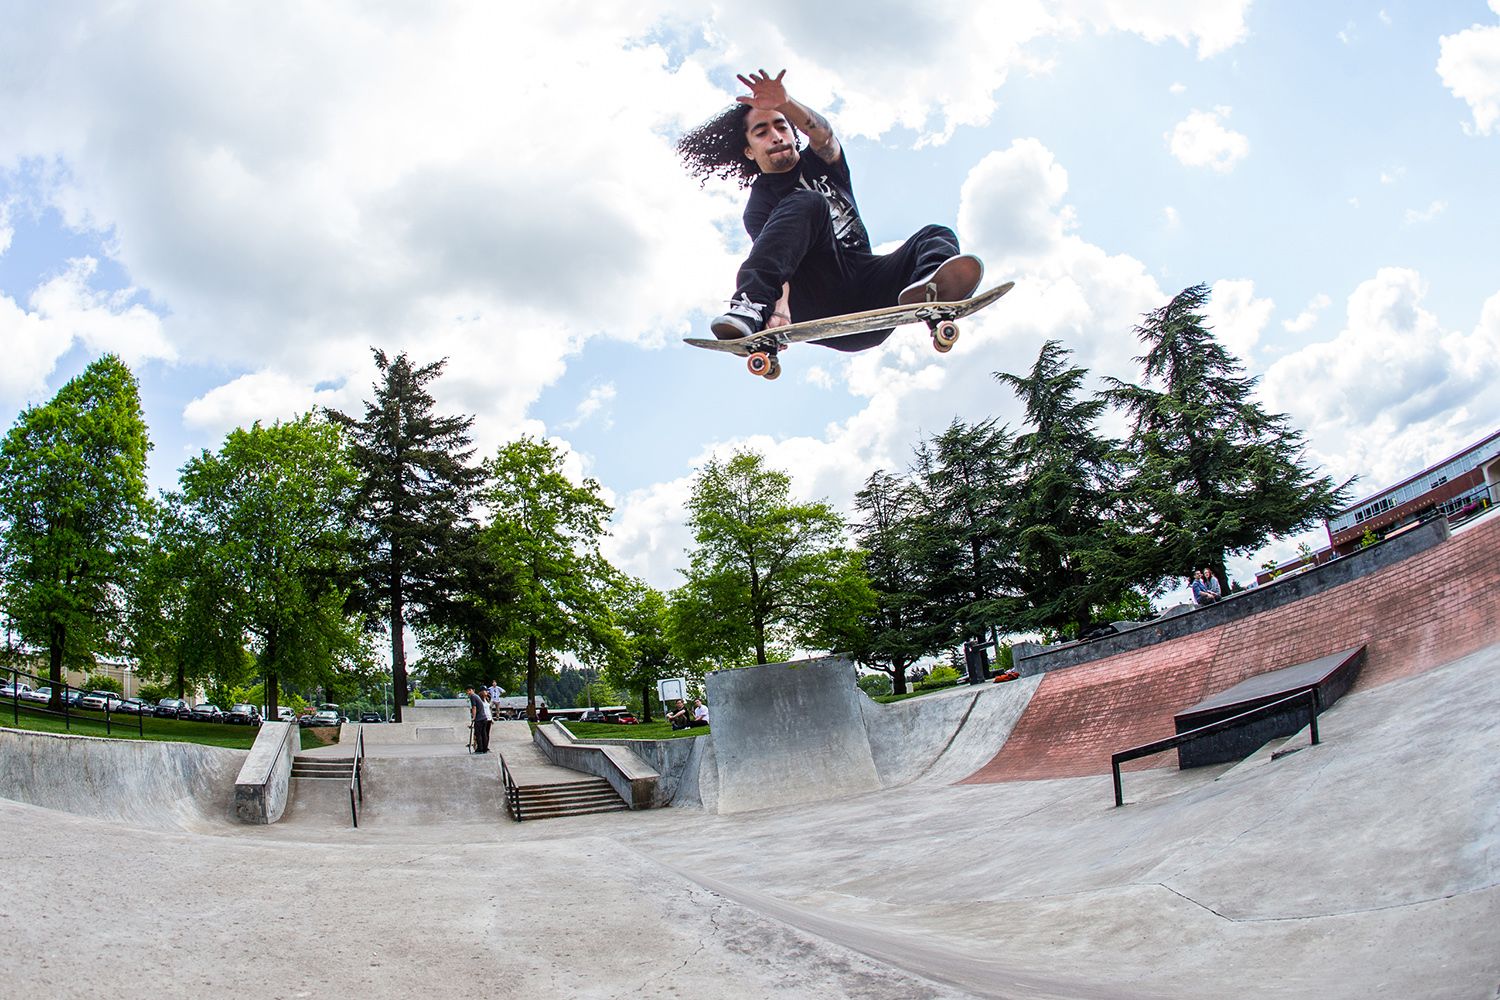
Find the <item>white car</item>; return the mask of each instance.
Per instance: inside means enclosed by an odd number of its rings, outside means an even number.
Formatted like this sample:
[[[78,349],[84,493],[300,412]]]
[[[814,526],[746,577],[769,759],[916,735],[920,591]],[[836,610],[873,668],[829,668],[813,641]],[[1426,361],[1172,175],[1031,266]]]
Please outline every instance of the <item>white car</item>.
[[[20,695],[19,699],[44,704],[50,702],[52,693],[51,687],[43,687],[33,690],[23,690]]]
[[[121,696],[111,692],[99,691],[90,691],[79,700],[78,708],[83,709],[113,712],[117,711],[124,700]]]
[[[312,726],[317,727],[332,727],[340,725],[342,720],[337,711],[327,710],[319,710],[313,717]]]
[[[32,689],[29,685],[23,682],[17,683],[7,682],[0,685],[0,698],[9,698],[13,699],[18,697],[24,699]]]

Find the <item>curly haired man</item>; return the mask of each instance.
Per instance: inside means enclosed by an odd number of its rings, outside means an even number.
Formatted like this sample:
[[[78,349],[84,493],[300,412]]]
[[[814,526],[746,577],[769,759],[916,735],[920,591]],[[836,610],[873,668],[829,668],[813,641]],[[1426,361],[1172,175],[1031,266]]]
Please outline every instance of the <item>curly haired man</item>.
[[[921,301],[954,301],[969,297],[982,280],[983,265],[975,255],[960,254],[956,234],[946,226],[925,226],[891,254],[874,255],[854,197],[847,157],[826,119],[789,96],[783,83],[785,69],[773,77],[764,70],[738,78],[752,93],[737,97],[737,104],[685,135],[677,146],[691,174],[706,181],[710,176],[737,180],[751,191],[742,219],[754,245],[738,274],[736,290],[728,311],[711,322],[718,339],[735,339],[787,324]],[[818,341],[841,351],[858,351],[883,343],[890,329]],[[799,149],[799,131],[807,136],[807,149]]]

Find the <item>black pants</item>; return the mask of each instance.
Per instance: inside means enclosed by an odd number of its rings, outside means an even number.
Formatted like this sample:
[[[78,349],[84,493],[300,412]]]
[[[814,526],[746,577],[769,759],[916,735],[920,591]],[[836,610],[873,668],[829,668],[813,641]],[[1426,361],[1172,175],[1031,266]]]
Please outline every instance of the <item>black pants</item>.
[[[488,720],[474,719],[475,753],[487,752],[489,747],[489,736],[492,723]]]
[[[788,194],[774,209],[738,275],[737,292],[762,305],[779,301],[783,283],[790,282],[790,313],[793,323],[896,305],[899,293],[915,280],[932,272],[945,260],[960,253],[956,236],[948,227],[932,225],[919,230],[892,254],[876,255],[847,250],[836,241],[826,201],[816,192],[801,189]],[[883,343],[891,330],[840,337],[818,343],[843,351],[857,351]]]

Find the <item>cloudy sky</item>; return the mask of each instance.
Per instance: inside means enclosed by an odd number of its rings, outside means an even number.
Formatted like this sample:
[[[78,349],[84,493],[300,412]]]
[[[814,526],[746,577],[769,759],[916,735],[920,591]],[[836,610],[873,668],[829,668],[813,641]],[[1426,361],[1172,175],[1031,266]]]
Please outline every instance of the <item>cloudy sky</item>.
[[[139,373],[154,441],[153,485],[170,487],[183,460],[241,423],[289,417],[316,404],[357,408],[374,376],[370,346],[450,363],[435,391],[444,409],[472,413],[484,452],[526,431],[570,448],[573,470],[598,477],[618,507],[609,550],[619,566],[669,588],[683,559],[682,505],[690,475],[710,453],[750,443],[792,474],[799,494],[845,504],[871,470],[905,468],[915,442],[955,419],[1016,421],[1019,408],[991,373],[1026,370],[1045,339],[1060,338],[1095,374],[1135,378],[1133,323],[1187,284],[1212,283],[1216,331],[1261,379],[1262,398],[1307,432],[1312,461],[1373,491],[1500,426],[1500,2],[1275,4],[1242,0],[771,0],[758,4],[647,0],[639,4],[396,2],[208,4],[186,0],[15,0],[0,19],[0,400],[8,421],[105,351],[120,353]],[[779,382],[751,378],[737,360],[684,346],[723,306],[745,247],[741,191],[690,182],[671,151],[675,138],[740,92],[734,73],[786,67],[791,93],[827,113],[843,138],[864,218],[876,245],[898,241],[926,222],[947,223],[1013,293],[970,323],[954,352],[938,356],[912,327],[856,357],[806,345],[787,353]],[[1295,547],[1291,539],[1237,566],[1234,575]]]

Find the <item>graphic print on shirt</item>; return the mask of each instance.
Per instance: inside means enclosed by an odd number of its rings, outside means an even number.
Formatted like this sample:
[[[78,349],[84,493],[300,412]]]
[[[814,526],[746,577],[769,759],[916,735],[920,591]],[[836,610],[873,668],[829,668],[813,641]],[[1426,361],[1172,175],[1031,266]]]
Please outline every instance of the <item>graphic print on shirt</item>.
[[[828,204],[837,240],[846,250],[868,251],[869,239],[854,204],[825,176],[818,176],[810,182],[804,172],[798,178],[799,186],[815,192],[822,196]]]

